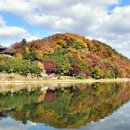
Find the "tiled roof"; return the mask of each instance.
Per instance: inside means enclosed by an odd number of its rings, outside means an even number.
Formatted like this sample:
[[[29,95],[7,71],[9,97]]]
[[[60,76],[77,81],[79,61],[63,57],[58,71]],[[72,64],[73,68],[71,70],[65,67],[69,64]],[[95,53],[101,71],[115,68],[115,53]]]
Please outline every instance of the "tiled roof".
[[[7,49],[7,47],[5,47],[1,45],[0,44],[0,49]]]

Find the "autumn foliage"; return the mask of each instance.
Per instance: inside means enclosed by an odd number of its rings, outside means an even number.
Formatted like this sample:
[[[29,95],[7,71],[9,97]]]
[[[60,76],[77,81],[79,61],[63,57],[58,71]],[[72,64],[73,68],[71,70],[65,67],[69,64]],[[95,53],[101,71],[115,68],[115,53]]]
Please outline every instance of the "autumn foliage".
[[[56,72],[56,66],[54,61],[50,59],[44,59],[42,62],[45,68],[47,74],[54,73]]]
[[[130,60],[120,54],[113,49],[109,46],[108,45],[96,40],[91,40],[87,39],[84,37],[77,34],[65,33],[61,34],[55,34],[51,36],[44,38],[45,39],[34,40],[30,42],[26,45],[25,56],[29,59],[38,61],[42,62],[48,74],[53,73],[64,75],[75,76],[91,77],[99,79],[100,78],[109,78],[126,77],[130,77]],[[12,48],[16,54],[17,55],[22,54],[23,51],[21,42],[13,45]]]

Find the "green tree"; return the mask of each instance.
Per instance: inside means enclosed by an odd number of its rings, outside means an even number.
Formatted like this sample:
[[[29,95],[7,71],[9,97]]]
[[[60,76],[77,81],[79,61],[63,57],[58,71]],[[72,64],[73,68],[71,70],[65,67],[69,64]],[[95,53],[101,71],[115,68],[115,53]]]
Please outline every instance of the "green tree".
[[[20,74],[21,75],[27,76],[29,73],[32,74],[33,74],[37,75],[39,71],[41,71],[39,67],[38,66],[37,62],[34,62],[29,60],[23,59],[19,57],[12,57],[14,58],[9,58],[4,60],[0,62],[0,69],[1,67],[0,71],[3,72],[11,73],[11,72]]]
[[[120,77],[120,72],[119,68],[115,67],[114,70],[114,74],[115,76],[114,75],[115,78]]]
[[[66,56],[65,55],[65,50],[63,49],[59,49],[55,50],[55,52],[50,54],[49,53],[44,56],[44,58],[48,58],[53,60],[56,64],[56,73],[59,74],[69,74],[71,69],[71,65],[68,57]]]
[[[22,51],[23,49],[22,53],[23,59],[29,59],[30,57],[30,52],[28,46],[28,44],[26,40],[27,39],[23,39],[21,43],[22,45]]]

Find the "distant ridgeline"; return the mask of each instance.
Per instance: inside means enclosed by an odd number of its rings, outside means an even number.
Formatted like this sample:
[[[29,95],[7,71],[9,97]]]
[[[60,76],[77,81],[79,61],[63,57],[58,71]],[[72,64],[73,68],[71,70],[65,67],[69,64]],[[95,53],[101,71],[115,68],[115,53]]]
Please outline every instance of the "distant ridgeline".
[[[110,78],[125,77],[129,78],[130,76],[130,60],[120,54],[113,49],[109,46],[99,41],[95,40],[89,40],[84,37],[77,34],[65,33],[61,34],[55,34],[51,36],[47,37],[43,39],[34,40],[28,43],[24,38],[20,43],[17,43],[11,46],[13,51],[15,54],[17,58],[22,56],[22,59],[31,61],[36,63],[37,62],[42,64],[47,74],[52,74],[52,73],[60,75],[75,76],[80,78],[84,77],[89,78],[94,78],[98,79],[103,78]]]

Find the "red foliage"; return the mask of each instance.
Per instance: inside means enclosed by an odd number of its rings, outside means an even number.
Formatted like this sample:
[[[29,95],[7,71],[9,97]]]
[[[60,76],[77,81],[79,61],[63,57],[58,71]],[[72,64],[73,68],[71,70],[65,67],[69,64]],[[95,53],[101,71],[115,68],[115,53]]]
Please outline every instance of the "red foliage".
[[[37,40],[33,41],[29,44],[30,47],[29,48],[31,51],[34,50],[32,51],[37,50],[41,50],[42,49],[42,45],[39,40],[35,41]]]
[[[47,103],[53,103],[55,101],[56,97],[56,91],[50,91],[46,93],[44,98],[44,102]]]
[[[73,65],[72,67],[73,69],[72,70],[73,72],[72,73],[76,76],[78,76],[80,72],[80,67],[77,65]]]
[[[47,74],[55,73],[56,71],[56,66],[54,61],[50,59],[44,59],[43,62],[42,62],[45,68]]]
[[[98,65],[98,60],[95,58],[97,57],[91,54],[90,54],[87,56],[90,60],[91,58],[91,65],[94,67]]]
[[[91,76],[91,72],[87,70],[85,70],[85,74],[87,78],[88,77]]]
[[[22,49],[22,44],[18,43],[16,43],[11,46],[11,47],[15,52],[17,54],[22,54],[23,48]]]
[[[34,40],[28,43],[28,49],[31,51],[35,51],[38,56],[39,56],[41,60],[45,58],[44,56],[47,54],[54,55],[52,54],[58,50],[56,49],[60,49],[63,51],[63,55],[66,57],[68,57],[70,61],[70,65],[72,66],[72,72],[69,73],[72,75],[82,75],[87,77],[91,76],[91,73],[95,67],[101,72],[103,71],[104,74],[110,72],[110,69],[113,73],[114,71],[114,67],[118,68],[120,70],[122,78],[123,77],[130,77],[130,61],[114,50],[109,46],[99,41],[95,40],[89,40],[77,34],[65,33],[63,34],[55,34],[51,36],[44,38],[45,39]],[[43,61],[45,68],[45,69],[48,74],[55,72],[56,72],[56,68],[57,69],[54,61],[49,59],[47,59]],[[13,45],[12,48],[14,51],[16,55],[22,54],[22,50],[23,48],[21,42]],[[72,46],[78,41],[84,42],[85,45],[86,43],[86,48],[80,49],[76,49]],[[72,65],[75,63],[77,65]]]

